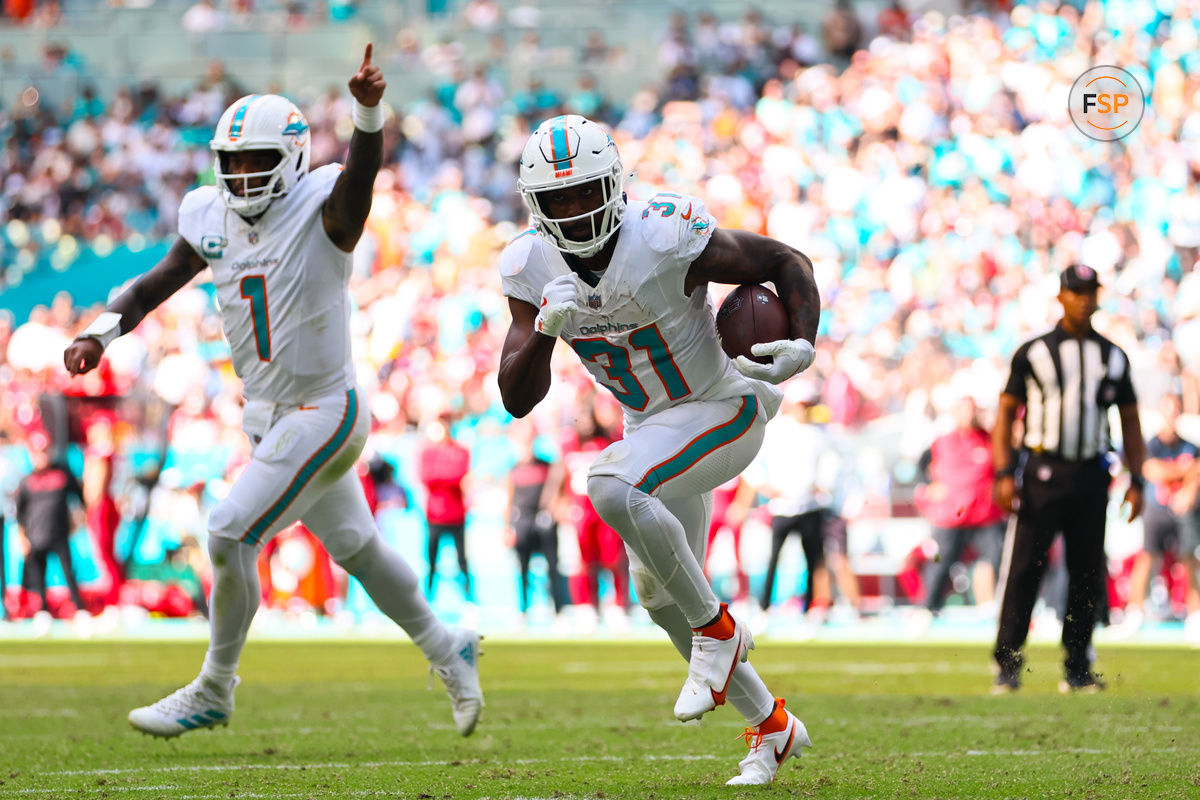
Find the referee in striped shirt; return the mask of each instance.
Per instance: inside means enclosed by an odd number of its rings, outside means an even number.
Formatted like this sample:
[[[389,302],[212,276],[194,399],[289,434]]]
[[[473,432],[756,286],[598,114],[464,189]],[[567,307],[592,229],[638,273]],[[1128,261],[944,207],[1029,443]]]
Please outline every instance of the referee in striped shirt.
[[[1125,456],[1132,482],[1124,497],[1133,519],[1141,512],[1145,451],[1127,354],[1092,328],[1091,318],[1096,309],[1099,283],[1094,269],[1074,264],[1061,273],[1059,298],[1064,317],[1054,329],[1023,344],[1013,356],[1010,378],[1001,394],[993,437],[996,500],[1001,507],[1018,515],[1006,542],[1001,571],[1003,598],[994,655],[999,671],[992,692],[1005,693],[1020,688],[1023,649],[1051,544],[1057,532],[1063,533],[1069,585],[1062,640],[1065,651],[1065,676],[1059,691],[1097,692],[1105,686],[1092,670],[1091,643],[1106,574],[1105,525],[1110,479],[1105,455],[1110,451],[1108,412],[1114,404],[1119,411]],[[1025,408],[1023,441],[1017,453],[1013,454],[1012,427],[1021,406]]]

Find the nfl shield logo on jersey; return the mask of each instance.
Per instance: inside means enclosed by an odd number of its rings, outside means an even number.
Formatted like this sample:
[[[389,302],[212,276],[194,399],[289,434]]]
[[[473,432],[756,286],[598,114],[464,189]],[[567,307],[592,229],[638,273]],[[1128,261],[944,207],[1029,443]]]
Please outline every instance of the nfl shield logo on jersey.
[[[257,231],[251,230],[248,234],[248,240],[251,245],[256,245],[259,240],[259,235]]]
[[[588,306],[593,309],[599,309],[601,306],[601,298],[599,294],[589,294],[588,299]]]

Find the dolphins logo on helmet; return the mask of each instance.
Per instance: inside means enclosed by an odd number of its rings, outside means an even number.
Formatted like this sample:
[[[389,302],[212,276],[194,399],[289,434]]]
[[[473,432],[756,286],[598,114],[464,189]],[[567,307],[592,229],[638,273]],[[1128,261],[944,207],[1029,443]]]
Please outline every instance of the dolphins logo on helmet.
[[[263,213],[274,199],[286,195],[309,170],[311,147],[308,124],[304,116],[292,102],[281,96],[268,94],[244,96],[228,107],[219,120],[210,147],[214,152],[214,170],[223,199],[228,207],[245,217],[253,217]],[[234,173],[230,171],[229,153],[258,150],[276,151],[280,159],[270,170],[250,173]],[[233,191],[234,185],[241,189],[240,193]]]

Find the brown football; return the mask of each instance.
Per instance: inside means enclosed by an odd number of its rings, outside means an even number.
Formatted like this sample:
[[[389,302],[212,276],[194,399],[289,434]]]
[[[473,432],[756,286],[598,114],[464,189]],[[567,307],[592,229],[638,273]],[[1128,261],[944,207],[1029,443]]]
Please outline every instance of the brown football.
[[[770,357],[756,357],[751,354],[751,347],[755,344],[790,338],[790,327],[787,310],[782,302],[770,289],[758,284],[744,284],[738,286],[725,297],[716,315],[716,327],[724,351],[732,359],[742,354],[759,363],[770,363]]]

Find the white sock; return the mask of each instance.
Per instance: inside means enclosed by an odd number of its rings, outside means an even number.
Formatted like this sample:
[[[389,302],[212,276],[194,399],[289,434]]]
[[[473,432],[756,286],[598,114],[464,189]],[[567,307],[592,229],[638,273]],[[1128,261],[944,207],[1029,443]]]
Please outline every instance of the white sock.
[[[419,581],[412,569],[398,553],[385,545],[377,534],[356,554],[340,562],[341,566],[360,581],[367,593],[382,612],[403,628],[429,661],[438,664],[446,662],[453,653],[450,631],[437,619],[420,590]]]
[[[710,586],[694,553],[689,546],[683,525],[659,499],[638,490],[618,478],[607,476],[591,476],[588,481],[588,495],[601,518],[614,529],[663,588],[686,617],[691,627],[699,628],[715,618],[720,609],[720,603]]]
[[[733,673],[726,700],[737,709],[750,725],[757,726],[769,717],[774,708],[775,698],[748,661],[738,663]],[[667,606],[657,609],[647,609],[651,619],[668,634],[673,644],[686,661],[690,659],[692,643],[692,628],[677,606]]]
[[[213,585],[210,600],[210,643],[201,672],[201,677],[216,688],[227,690],[232,684],[249,627],[259,605],[260,591],[256,562],[257,548],[232,539],[210,535],[209,552],[213,567]]]

